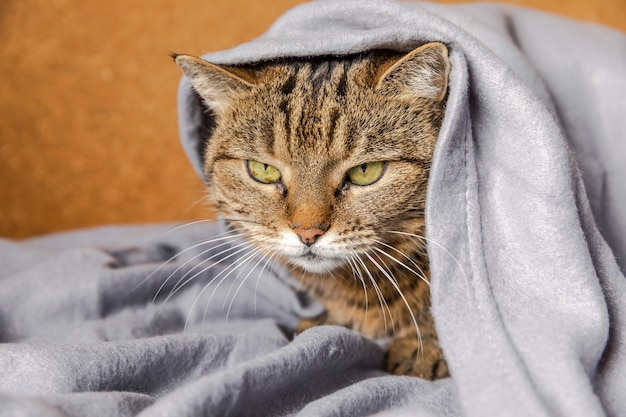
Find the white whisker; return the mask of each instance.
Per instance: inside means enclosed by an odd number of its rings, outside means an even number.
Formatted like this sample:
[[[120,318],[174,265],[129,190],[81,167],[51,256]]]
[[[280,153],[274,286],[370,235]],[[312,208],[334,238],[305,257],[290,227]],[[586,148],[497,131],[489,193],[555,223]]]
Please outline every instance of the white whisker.
[[[225,250],[215,255],[220,255],[226,252],[243,246],[243,248],[222,258],[221,258],[216,262],[212,262],[210,265],[203,268],[198,272],[194,274],[183,282],[181,281],[192,271],[189,271],[178,281],[174,287],[169,293],[163,303],[165,304],[179,291],[190,282],[216,265],[230,258],[239,254],[247,249],[247,245],[245,242]],[[196,265],[192,270],[196,269],[200,265],[205,264],[209,259],[203,260],[200,264]],[[210,257],[214,258],[215,256]]]
[[[253,300],[255,314],[257,314],[257,292],[259,283],[262,276],[269,263],[272,261],[274,254],[270,253],[269,256],[266,253],[267,260],[263,267],[262,268],[259,273],[255,284],[254,295],[254,302]]]
[[[207,241],[203,241],[198,243],[179,252],[160,264],[160,265],[133,288],[131,292],[136,290],[142,285],[149,280],[163,268],[170,263],[181,256],[190,251],[198,247],[213,243],[220,240],[227,239],[234,239],[238,236],[225,236],[227,237],[222,236],[231,232],[226,232],[219,235],[214,238]]]
[[[356,255],[352,254],[348,259],[349,264],[351,268],[353,275],[358,278],[362,285],[365,297],[365,311],[363,320],[362,327],[365,328],[367,323],[367,318],[369,306],[369,303],[367,287],[362,273],[358,267],[358,265],[354,259]],[[353,308],[352,314],[356,306],[356,302]]]
[[[244,269],[258,254],[258,250],[250,246],[250,251],[237,260],[238,264],[232,263],[230,264],[211,281],[213,282],[222,274],[228,271],[220,280],[212,292],[205,305],[203,316],[203,324],[205,321],[207,312],[212,300],[221,284],[227,280],[235,271],[239,270],[227,292],[223,297],[222,310],[226,307],[228,296],[234,287]],[[228,313],[225,320],[228,321]]]
[[[138,247],[146,247],[156,242],[162,238],[179,230],[188,227],[198,224],[203,223],[212,223],[216,220],[208,219],[201,219],[187,222],[178,225],[172,226],[145,239]]]
[[[379,248],[375,247],[373,249],[379,253],[380,253],[386,256],[397,263],[399,265],[411,272],[428,285],[430,285],[430,284],[424,273],[420,267],[420,272],[418,272],[408,266],[398,259]],[[396,249],[388,245],[385,245],[393,249]]]
[[[209,299],[205,308],[205,314],[203,317],[203,321],[206,314],[207,308],[216,292],[218,288],[236,269],[241,269],[233,281],[227,293],[224,297],[222,308],[225,308],[228,297],[234,287],[242,272],[244,267],[256,257],[260,255],[261,257],[257,263],[248,273],[236,291],[230,305],[225,319],[228,320],[230,309],[234,300],[234,298],[245,281],[258,265],[264,259],[264,255],[261,250],[249,245],[250,252],[238,259],[239,263],[237,265],[233,264],[228,265],[220,274],[213,279],[213,281],[228,269],[232,268],[230,272],[229,272],[222,278],[213,291]]]
[[[409,256],[403,252],[391,245],[379,240],[374,239],[374,242],[381,245],[393,250],[394,251],[401,255],[407,260],[414,266],[416,267],[421,274],[425,276],[426,275],[419,264],[410,256]]]
[[[466,273],[464,269],[458,259],[451,254],[445,247],[432,239],[417,234],[405,232],[397,231],[389,231],[389,233],[393,233],[403,235],[420,239],[426,242],[431,243],[436,246],[449,256],[456,264],[463,275],[467,284],[469,283],[468,278]]]
[[[186,266],[200,258],[204,255],[220,247],[230,245],[231,241],[238,239],[241,235],[235,235],[212,240],[195,245],[185,250],[188,251],[197,247],[214,242],[228,239],[228,240],[201,252],[197,254],[180,265],[163,281],[153,297],[152,302],[154,303],[165,286],[169,281],[173,277]],[[221,251],[213,255],[206,259],[201,260],[198,264],[195,265],[180,278],[173,288],[176,289],[180,282],[197,268],[201,265],[241,245],[242,244],[234,246],[228,246],[227,249]]]
[[[369,253],[366,253],[366,255],[370,261],[374,263],[393,286],[403,301],[412,320],[416,330],[420,348],[419,348],[421,352],[422,348],[422,341],[421,334],[416,318],[408,301],[399,286],[397,282],[393,277],[389,276],[385,270],[375,261]]]
[[[241,289],[244,284],[252,273],[267,256],[260,249],[255,249],[257,255],[259,255],[259,259],[256,263],[250,270],[243,279],[237,288],[232,298],[227,311],[226,317],[226,321],[228,321],[229,315],[234,302],[237,295]],[[254,300],[255,306],[255,315],[256,313],[256,292],[255,294]],[[264,264],[267,265],[267,262]],[[256,286],[255,289],[256,291]],[[230,289],[229,292],[230,294]]]
[[[395,335],[395,326],[393,322],[392,315],[389,307],[378,285],[362,259],[353,251],[355,258],[362,266],[374,288],[379,300],[379,303],[381,307],[381,311],[383,315],[384,323],[384,329],[386,334],[388,334],[388,330],[387,319],[385,309],[386,308],[389,314],[390,321],[391,321],[394,333]]]
[[[393,273],[390,268],[381,257],[378,253],[373,253],[378,259],[381,263],[376,265],[380,270],[381,264],[383,268],[384,267],[387,273],[386,276],[391,277],[396,284],[398,283]],[[378,249],[375,247],[373,247],[373,249]]]
[[[239,278],[244,271],[244,267],[256,257],[260,252],[259,250],[252,246],[250,246],[250,252],[246,255],[246,259],[244,263],[243,259],[239,259],[243,263],[236,267],[240,270],[232,281],[230,286],[228,290],[223,299],[222,308],[226,307],[228,297],[239,279]]]
[[[198,302],[202,296],[217,279],[224,274],[227,274],[220,279],[213,291],[207,303],[204,311],[206,312],[209,305],[217,289],[225,279],[227,279],[230,274],[238,269],[241,263],[232,263],[227,265],[227,267],[221,271],[206,284],[203,288],[196,296],[189,310],[185,324],[184,330],[186,330],[188,326],[190,318]],[[253,252],[249,246],[239,250],[234,254],[229,255],[229,257],[237,254],[245,250],[249,250],[249,252],[241,257],[238,261],[244,262]],[[205,268],[190,279],[196,278],[194,277],[204,272],[215,265],[210,266]]]

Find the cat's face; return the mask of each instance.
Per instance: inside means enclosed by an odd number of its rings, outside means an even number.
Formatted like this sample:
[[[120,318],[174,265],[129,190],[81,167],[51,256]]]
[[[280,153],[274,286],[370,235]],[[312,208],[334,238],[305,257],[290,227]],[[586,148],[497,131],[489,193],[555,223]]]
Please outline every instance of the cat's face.
[[[259,250],[311,273],[325,273],[358,261],[358,257],[375,248],[398,248],[406,238],[401,233],[423,233],[423,218],[428,172],[443,112],[449,66],[446,47],[439,43],[426,45],[406,55],[383,53],[340,59],[306,61],[296,60],[244,68],[218,67],[188,56],[177,56],[177,62],[216,116],[216,125],[205,155],[205,172],[210,198],[222,216]]]

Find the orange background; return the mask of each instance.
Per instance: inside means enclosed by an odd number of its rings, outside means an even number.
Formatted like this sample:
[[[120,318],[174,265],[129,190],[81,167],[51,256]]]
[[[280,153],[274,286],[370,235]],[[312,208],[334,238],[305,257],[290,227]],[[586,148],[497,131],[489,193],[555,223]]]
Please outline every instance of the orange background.
[[[0,0],[0,236],[23,237],[49,232],[103,224],[156,222],[211,217],[211,210],[201,203],[203,196],[202,184],[188,162],[178,141],[176,107],[176,91],[180,74],[168,56],[173,51],[199,55],[209,51],[229,48],[259,35],[281,14],[302,0],[275,0],[268,2],[253,0],[118,0],[96,1],[62,0]],[[509,3],[533,7],[584,20],[599,22],[626,31],[626,0],[604,0],[598,3],[587,0],[510,0]]]

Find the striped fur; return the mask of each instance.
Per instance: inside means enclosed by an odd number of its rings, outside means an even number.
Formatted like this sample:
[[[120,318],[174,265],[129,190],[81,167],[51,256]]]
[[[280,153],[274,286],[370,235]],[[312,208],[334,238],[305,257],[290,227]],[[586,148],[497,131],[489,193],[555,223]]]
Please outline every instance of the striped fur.
[[[431,42],[407,54],[388,51],[378,51],[352,56],[284,60],[237,67],[217,66],[190,56],[178,55],[176,61],[215,116],[216,125],[207,147],[205,173],[210,200],[235,229],[245,234],[252,245],[266,255],[291,267],[294,273],[327,308],[327,315],[316,320],[303,321],[301,328],[322,323],[345,325],[374,338],[391,337],[387,367],[391,372],[434,378],[447,375],[447,367],[440,350],[429,309],[428,266],[424,235],[424,209],[429,168],[444,112],[449,64],[446,45]],[[347,179],[349,168],[376,161],[386,162],[385,171],[378,181],[366,186],[356,185]],[[281,180],[269,184],[257,182],[245,168],[249,159],[271,165],[281,172]],[[304,241],[301,230],[311,231],[315,243]]]

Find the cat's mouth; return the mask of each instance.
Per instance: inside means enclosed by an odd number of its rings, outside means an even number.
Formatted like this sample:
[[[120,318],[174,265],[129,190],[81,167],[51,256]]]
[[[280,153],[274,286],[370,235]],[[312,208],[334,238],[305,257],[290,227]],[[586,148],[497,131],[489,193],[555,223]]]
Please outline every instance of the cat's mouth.
[[[301,255],[288,257],[289,261],[293,264],[307,272],[320,274],[329,272],[338,268],[344,264],[343,259],[324,256],[316,253],[313,251],[309,250]]]
[[[288,263],[297,267],[305,272],[319,274],[328,273],[345,265],[347,261],[343,253],[340,249],[334,242],[333,236],[327,233],[320,239],[311,245],[306,245],[299,239],[295,233],[286,232],[281,236],[280,240],[271,245],[268,249],[279,254]]]
[[[304,258],[308,261],[310,261],[319,260],[321,257],[313,253],[310,252],[302,256]]]

